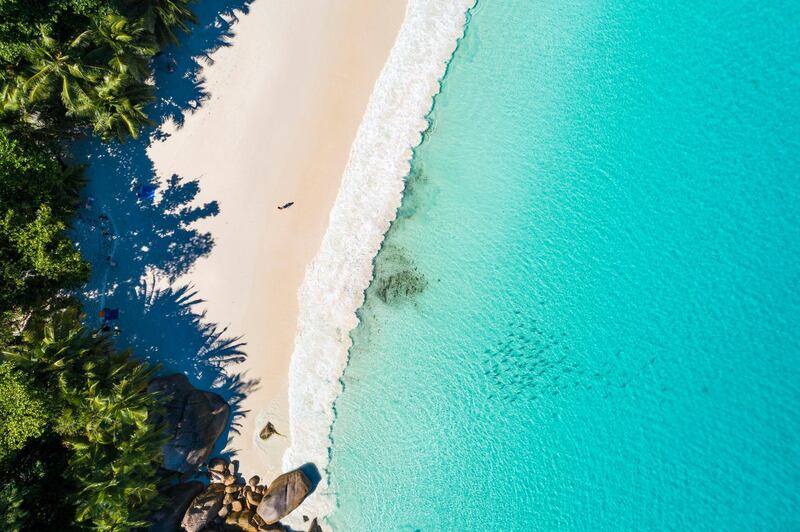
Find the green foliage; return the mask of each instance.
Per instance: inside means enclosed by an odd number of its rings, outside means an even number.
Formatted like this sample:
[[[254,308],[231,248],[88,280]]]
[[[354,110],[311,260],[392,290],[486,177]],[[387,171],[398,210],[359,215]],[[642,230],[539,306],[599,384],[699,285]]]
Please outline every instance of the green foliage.
[[[60,157],[62,143],[85,128],[105,139],[135,137],[149,121],[144,108],[154,99],[149,62],[160,46],[177,42],[176,32],[188,32],[190,23],[196,21],[185,0],[0,0],[0,231],[0,485],[0,530],[79,530],[122,531],[142,528],[156,501],[163,434],[153,421],[161,406],[160,399],[146,390],[154,368],[132,359],[128,352],[117,352],[108,338],[85,330],[64,292],[79,287],[88,276],[88,267],[66,234],[83,182],[80,168],[65,166]]]
[[[150,75],[148,67],[149,59],[159,50],[153,34],[147,31],[143,21],[133,21],[117,14],[109,14],[104,17],[94,21],[90,33],[91,39],[99,46],[88,54],[99,62],[104,63],[115,73],[125,76],[129,75],[138,82],[144,82]]]
[[[71,29],[85,23],[89,19],[109,9],[111,4],[108,0],[0,0],[0,61],[11,63],[18,61],[25,53],[29,44],[38,36],[41,26],[60,35],[68,35]]]
[[[73,245],[64,235],[66,227],[64,223],[54,218],[49,206],[41,205],[37,211],[34,219],[28,221],[23,219],[12,209],[8,209],[0,222],[0,239],[13,257],[6,272],[11,289],[6,295],[11,295],[31,289],[37,292],[44,292],[44,297],[59,288],[76,287],[84,281],[88,272],[86,265]]]
[[[52,426],[71,453],[64,476],[77,486],[71,496],[76,510],[74,521],[97,530],[126,530],[147,525],[146,516],[157,506],[158,468],[165,435],[152,421],[161,408],[160,399],[146,390],[155,368],[131,358],[129,352],[117,352],[106,336],[89,332],[81,326],[76,308],[57,312],[45,319],[31,320],[18,345],[8,347],[3,353],[6,362],[31,376],[33,386],[52,390],[60,411]]]
[[[152,33],[161,47],[170,44],[178,44],[179,40],[175,32],[176,29],[185,33],[189,33],[189,24],[198,22],[189,5],[193,0],[128,0],[126,6],[135,15],[141,17],[145,25]]]
[[[21,531],[27,520],[28,514],[23,507],[26,494],[24,488],[15,482],[7,482],[0,490],[0,524],[3,530],[12,531]]]
[[[0,128],[0,206],[6,208],[13,205],[19,212],[34,213],[42,204],[49,205],[55,216],[63,221],[67,220],[77,206],[79,189],[84,184],[79,169],[63,167],[58,161],[56,152],[46,143],[28,139],[24,139],[23,135],[11,130]]]
[[[27,51],[26,58],[29,62],[29,75],[22,85],[28,106],[53,98],[56,94],[60,98],[67,113],[75,113],[78,108],[79,102],[87,98],[92,86],[98,79],[102,73],[100,69],[85,61],[85,55],[82,50],[82,40],[90,34],[87,30],[67,42],[61,42],[49,35],[42,27],[39,40],[34,42]]]
[[[75,512],[74,495],[78,488],[72,480],[64,475],[71,453],[63,444],[58,436],[51,431],[45,433],[43,437],[32,440],[22,449],[14,454],[13,460],[0,461],[0,530],[16,531],[20,530],[33,531],[57,530],[63,532],[79,529],[73,525]]]
[[[16,531],[21,530],[53,530],[66,531],[79,529],[73,524],[75,512],[74,495],[77,490],[72,480],[64,476],[71,453],[54,433],[48,432],[43,437],[32,440],[22,449],[14,455],[14,459],[0,462],[0,530]]]
[[[153,100],[151,87],[122,76],[107,77],[97,88],[96,97],[93,101],[87,103],[85,110],[91,118],[91,123],[94,133],[106,140],[115,138],[123,142],[129,134],[133,138],[138,137],[138,131],[141,127],[150,123],[144,109],[145,105]]]
[[[105,139],[135,137],[142,126],[149,123],[143,108],[152,101],[149,61],[162,45],[179,42],[175,31],[189,32],[189,24],[197,21],[186,0],[138,0],[134,1],[86,0],[0,0],[0,27],[0,59],[5,63],[0,72],[0,116],[6,120],[25,123],[32,127],[56,130],[67,133],[77,127],[88,126]],[[25,9],[22,2],[31,4],[30,9]]]
[[[1,363],[0,368],[0,425],[3,429],[0,433],[0,461],[21,448],[31,439],[42,435],[48,423],[53,416],[52,404],[47,401],[46,394],[32,385],[30,378],[15,367],[8,363]]]
[[[82,180],[78,169],[61,167],[54,154],[47,146],[40,143],[12,140],[0,129],[0,266],[0,311],[6,316],[15,312],[27,312],[40,306],[62,289],[76,288],[88,277],[88,265],[65,234],[66,222],[74,210]]]

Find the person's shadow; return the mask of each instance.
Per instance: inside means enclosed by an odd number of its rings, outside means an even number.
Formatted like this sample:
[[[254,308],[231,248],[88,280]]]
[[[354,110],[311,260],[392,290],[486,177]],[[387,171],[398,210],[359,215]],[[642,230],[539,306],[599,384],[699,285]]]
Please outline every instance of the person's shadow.
[[[184,114],[202,107],[208,96],[200,74],[203,65],[209,63],[214,50],[229,45],[238,15],[247,13],[251,0],[223,0],[192,5],[200,22],[192,27],[192,34],[182,36],[180,47],[170,46],[153,59],[156,101],[147,109],[154,126],[141,132],[140,139],[106,143],[87,138],[72,145],[73,163],[87,163],[87,185],[83,193],[84,206],[76,216],[73,236],[86,260],[92,264],[91,278],[82,291],[81,298],[89,327],[101,327],[99,314],[102,308],[120,308],[119,319],[106,323],[114,328],[119,348],[131,347],[136,356],[161,365],[163,373],[183,372],[195,386],[217,392],[231,405],[232,417],[229,430],[236,430],[238,418],[244,414],[239,407],[242,399],[258,385],[258,380],[243,378],[234,367],[247,356],[243,338],[227,336],[226,329],[206,320],[204,314],[196,310],[202,301],[191,286],[179,285],[175,279],[188,272],[198,258],[208,255],[214,245],[213,236],[193,228],[192,222],[219,214],[219,205],[214,201],[199,206],[194,203],[200,185],[195,176],[174,176],[165,184],[160,183],[146,151],[150,143],[163,137],[158,128],[168,120],[182,126]],[[222,450],[230,438],[227,432],[218,442],[215,452]]]

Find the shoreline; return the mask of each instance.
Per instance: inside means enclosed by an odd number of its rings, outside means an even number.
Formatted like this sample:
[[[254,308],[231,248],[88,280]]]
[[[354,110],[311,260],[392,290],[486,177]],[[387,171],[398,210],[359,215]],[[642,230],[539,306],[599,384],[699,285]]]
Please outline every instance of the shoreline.
[[[342,180],[319,251],[308,267],[297,295],[299,307],[297,333],[289,369],[289,414],[292,445],[284,453],[283,470],[290,470],[312,461],[323,472],[318,488],[286,521],[291,526],[301,525],[298,515],[316,515],[325,519],[335,507],[335,495],[328,490],[327,466],[329,462],[330,432],[334,420],[333,405],[341,390],[341,376],[346,366],[351,340],[349,334],[358,324],[356,313],[363,303],[365,291],[372,279],[373,261],[400,205],[414,147],[418,146],[428,125],[427,117],[453,54],[465,30],[468,12],[476,0],[461,0],[443,5],[431,0],[409,0],[402,26],[374,88],[351,149]]]

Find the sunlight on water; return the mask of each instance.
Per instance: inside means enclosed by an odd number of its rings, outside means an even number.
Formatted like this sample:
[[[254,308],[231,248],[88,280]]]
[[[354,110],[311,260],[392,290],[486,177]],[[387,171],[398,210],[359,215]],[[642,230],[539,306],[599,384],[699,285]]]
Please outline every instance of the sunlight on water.
[[[791,2],[546,2],[481,0],[435,104],[431,130],[417,153],[403,206],[376,261],[376,276],[360,316],[332,431],[331,484],[340,505],[330,520],[337,530],[784,530],[800,528],[800,335],[797,325],[800,314],[800,207],[799,4]]]

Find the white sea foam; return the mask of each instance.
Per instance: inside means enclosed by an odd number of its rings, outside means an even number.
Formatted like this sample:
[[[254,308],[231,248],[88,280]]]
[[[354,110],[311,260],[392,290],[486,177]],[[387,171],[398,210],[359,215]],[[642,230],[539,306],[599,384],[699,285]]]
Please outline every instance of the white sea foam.
[[[340,380],[351,344],[349,333],[358,323],[356,312],[363,302],[365,291],[372,277],[373,260],[401,202],[405,178],[409,172],[412,150],[421,140],[421,133],[428,127],[425,117],[430,110],[447,65],[464,30],[466,13],[476,0],[409,0],[404,22],[372,94],[355,139],[319,253],[307,269],[299,294],[298,329],[289,374],[289,403],[292,445],[284,455],[283,466],[286,471],[310,462],[318,467],[323,477],[317,489],[287,521],[290,526],[300,526],[302,522],[293,523],[299,515],[326,516],[335,508],[335,496],[328,488],[326,470],[328,463],[333,404],[341,389]]]

